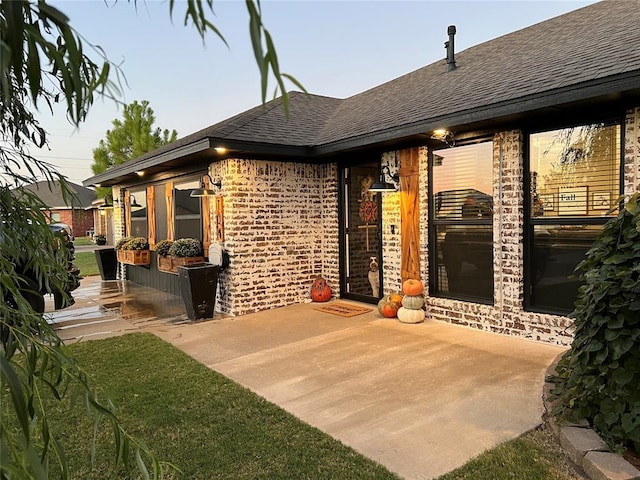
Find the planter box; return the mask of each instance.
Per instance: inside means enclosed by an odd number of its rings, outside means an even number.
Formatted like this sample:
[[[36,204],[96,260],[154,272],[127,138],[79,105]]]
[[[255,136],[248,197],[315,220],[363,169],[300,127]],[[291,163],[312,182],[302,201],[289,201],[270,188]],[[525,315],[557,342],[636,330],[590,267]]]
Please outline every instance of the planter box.
[[[132,265],[149,265],[151,256],[150,250],[118,250],[117,253],[117,258],[119,262]]]
[[[168,273],[178,274],[178,267],[196,264],[202,264],[205,260],[203,256],[199,257],[175,257],[169,256],[165,257],[157,256],[157,262],[158,270]]]

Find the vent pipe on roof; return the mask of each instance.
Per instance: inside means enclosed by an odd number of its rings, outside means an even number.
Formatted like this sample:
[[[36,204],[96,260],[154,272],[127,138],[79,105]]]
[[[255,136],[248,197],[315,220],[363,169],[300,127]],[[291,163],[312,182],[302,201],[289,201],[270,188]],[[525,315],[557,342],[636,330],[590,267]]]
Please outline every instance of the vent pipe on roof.
[[[447,32],[449,36],[449,41],[445,42],[445,46],[447,54],[446,62],[447,66],[447,72],[451,71],[456,69],[455,52],[454,39],[456,32],[456,26],[452,25],[448,27]]]

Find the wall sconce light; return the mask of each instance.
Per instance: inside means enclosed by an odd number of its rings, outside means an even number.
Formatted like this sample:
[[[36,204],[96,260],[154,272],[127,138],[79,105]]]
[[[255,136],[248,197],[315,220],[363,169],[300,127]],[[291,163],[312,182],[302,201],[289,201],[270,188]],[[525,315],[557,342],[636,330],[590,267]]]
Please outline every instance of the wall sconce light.
[[[136,211],[140,210],[144,208],[142,205],[138,204],[133,194],[130,194],[130,205],[131,211]]]
[[[103,200],[103,203],[97,206],[99,207],[96,207],[100,210],[104,210],[108,209],[113,208],[113,198],[111,194],[106,194]]]
[[[195,189],[191,191],[190,197],[201,197],[216,196],[217,191],[210,188],[205,188],[204,183],[204,177],[202,177],[201,182],[201,188]],[[209,174],[205,174],[205,177],[208,177],[210,182],[210,187],[214,186],[217,187],[218,191],[220,190],[222,185],[220,180],[214,182]]]
[[[437,129],[432,132],[431,139],[437,140],[447,144],[450,148],[451,147],[455,146],[455,134],[451,131],[444,129]]]
[[[388,165],[384,165],[381,169],[380,179],[379,182],[373,183],[369,189],[370,192],[396,192],[396,185],[385,181],[385,169],[387,174],[392,180],[393,182],[398,183],[399,181],[399,176],[397,173],[391,174],[390,170]]]

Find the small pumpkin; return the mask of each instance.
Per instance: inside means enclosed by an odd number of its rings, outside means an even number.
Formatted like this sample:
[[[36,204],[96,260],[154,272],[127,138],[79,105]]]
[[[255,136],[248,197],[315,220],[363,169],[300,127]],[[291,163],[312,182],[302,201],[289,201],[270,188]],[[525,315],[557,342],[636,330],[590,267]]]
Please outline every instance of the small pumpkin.
[[[422,309],[416,310],[409,309],[405,307],[401,307],[398,311],[397,314],[399,321],[403,323],[408,323],[413,324],[423,322],[425,317],[425,313]]]
[[[414,279],[408,279],[403,282],[402,287],[402,291],[405,295],[416,296],[422,294],[424,290],[423,284],[420,280]]]
[[[401,293],[397,292],[390,292],[392,293],[388,294],[390,301],[397,302],[395,303],[401,304],[402,302],[403,296]]]
[[[332,294],[331,289],[325,279],[321,276],[317,276],[313,283],[311,287],[311,297],[314,302],[326,302],[330,300]]]
[[[396,317],[398,309],[401,307],[401,296],[397,293],[393,293],[383,297],[378,303],[378,309],[381,315],[387,318],[392,318]],[[399,296],[400,297],[400,301],[397,301]]]
[[[422,309],[424,303],[424,299],[422,295],[417,296],[409,295],[405,295],[402,300],[402,306],[406,308],[415,310]]]

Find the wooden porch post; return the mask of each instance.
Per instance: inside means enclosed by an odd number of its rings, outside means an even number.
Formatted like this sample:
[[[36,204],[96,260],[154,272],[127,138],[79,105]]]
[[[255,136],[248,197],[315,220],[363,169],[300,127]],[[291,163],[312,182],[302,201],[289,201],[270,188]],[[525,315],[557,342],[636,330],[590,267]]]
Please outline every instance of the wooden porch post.
[[[400,167],[399,171],[400,181],[401,234],[401,277],[402,281],[409,279],[420,279],[420,222],[419,193],[419,148],[400,150]]]

